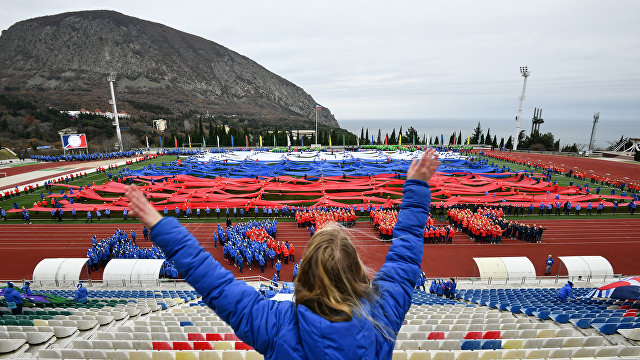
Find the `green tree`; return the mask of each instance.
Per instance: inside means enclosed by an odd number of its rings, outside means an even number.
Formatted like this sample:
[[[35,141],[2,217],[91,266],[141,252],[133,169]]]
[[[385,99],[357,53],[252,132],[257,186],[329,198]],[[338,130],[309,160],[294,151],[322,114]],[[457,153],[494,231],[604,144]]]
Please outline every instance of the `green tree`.
[[[472,134],[471,139],[471,143],[474,144],[478,144],[480,140],[482,133],[481,123],[479,121],[478,123]]]
[[[366,130],[364,143],[366,144],[370,144],[369,133],[368,127]]]
[[[505,145],[505,148],[508,149],[513,149],[513,141],[512,136],[510,136],[507,141]]]
[[[380,145],[382,143],[381,134],[381,129],[378,130],[377,140],[377,144]]]
[[[396,133],[395,128],[394,128],[388,140],[388,145],[395,144],[397,143],[396,137]]]
[[[408,143],[412,143],[419,142],[419,136],[417,132],[417,130],[412,127],[409,127],[404,135],[405,139],[403,139],[403,144],[404,142]]]
[[[491,143],[491,139],[490,128],[488,128],[487,132],[484,138],[485,140],[484,144],[489,144]]]
[[[439,145],[439,140],[438,136],[435,136],[434,146],[435,145]]]
[[[502,148],[504,147],[504,139],[502,136],[499,144],[499,147]]]

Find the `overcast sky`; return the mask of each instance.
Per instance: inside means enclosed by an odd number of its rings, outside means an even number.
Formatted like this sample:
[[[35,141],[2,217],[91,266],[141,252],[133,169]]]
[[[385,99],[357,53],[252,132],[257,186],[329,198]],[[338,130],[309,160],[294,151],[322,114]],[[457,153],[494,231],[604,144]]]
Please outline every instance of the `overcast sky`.
[[[195,1],[15,1],[1,0],[0,28],[5,29],[17,21],[61,12],[94,9],[109,9],[156,22],[212,40],[248,57],[305,89],[321,104],[329,108],[338,120],[359,119],[514,119],[522,86],[519,67],[526,64],[530,70],[523,118],[530,120],[534,107],[543,107],[546,121],[566,121],[589,120],[595,111],[601,111],[601,121],[632,123],[640,118],[640,1],[394,1],[283,1],[279,0]]]

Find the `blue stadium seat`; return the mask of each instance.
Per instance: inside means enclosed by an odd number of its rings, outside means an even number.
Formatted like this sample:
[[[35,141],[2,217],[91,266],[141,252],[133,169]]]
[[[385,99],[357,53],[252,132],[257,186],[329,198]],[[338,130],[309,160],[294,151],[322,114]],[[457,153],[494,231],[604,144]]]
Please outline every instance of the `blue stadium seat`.
[[[478,350],[482,349],[482,341],[480,340],[461,340],[461,349],[464,350]]]

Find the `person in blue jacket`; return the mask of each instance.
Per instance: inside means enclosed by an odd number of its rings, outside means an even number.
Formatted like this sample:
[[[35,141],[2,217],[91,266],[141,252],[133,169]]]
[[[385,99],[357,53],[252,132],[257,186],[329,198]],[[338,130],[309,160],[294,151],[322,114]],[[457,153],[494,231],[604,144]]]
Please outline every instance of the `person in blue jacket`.
[[[22,315],[22,294],[16,290],[12,282],[8,282],[4,292],[4,296],[7,303],[7,307],[12,310],[11,311],[13,315]]]
[[[87,300],[88,293],[87,288],[83,287],[82,283],[77,284],[77,289],[75,292],[74,298],[71,300],[77,302],[81,304],[85,303]]]
[[[279,278],[280,276],[280,272],[282,268],[282,265],[279,259],[278,259],[276,263],[275,264],[274,268],[276,271]]]
[[[26,295],[33,295],[33,294],[30,288],[30,281],[25,281],[25,282],[22,288],[22,293]]]
[[[126,192],[133,213],[147,226],[151,228],[151,239],[166,255],[168,260],[173,261],[184,277],[203,297],[203,301],[216,312],[221,319],[230,325],[241,340],[269,359],[282,358],[285,353],[288,359],[391,359],[397,334],[409,309],[423,254],[423,229],[428,217],[431,194],[428,183],[439,165],[435,149],[428,149],[420,160],[415,160],[409,168],[403,190],[404,195],[394,232],[394,238],[382,267],[373,280],[369,279],[352,242],[346,232],[338,226],[326,226],[317,232],[307,245],[295,285],[295,302],[273,302],[267,300],[244,282],[235,280],[232,273],[215,260],[175,218],[160,216],[136,186],[127,187]]]
[[[547,259],[545,263],[546,266],[544,275],[551,275],[551,268],[554,263],[554,260],[551,254],[549,254]]]
[[[436,294],[436,290],[437,284],[436,279],[433,279],[430,286],[429,290],[430,294]]]
[[[450,299],[454,299],[456,295],[455,296],[455,292],[457,285],[457,284],[454,278],[450,278],[449,285],[449,297]]]
[[[558,290],[557,295],[559,299],[561,302],[565,302],[570,298],[576,299],[572,292],[573,284],[570,280],[563,287]]]

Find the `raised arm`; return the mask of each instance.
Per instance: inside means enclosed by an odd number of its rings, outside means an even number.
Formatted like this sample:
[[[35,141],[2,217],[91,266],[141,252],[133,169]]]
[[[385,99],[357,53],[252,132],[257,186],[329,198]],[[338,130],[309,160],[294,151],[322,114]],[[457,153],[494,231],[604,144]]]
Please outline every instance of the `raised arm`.
[[[284,314],[278,311],[280,304],[266,299],[251,287],[244,283],[236,280],[231,272],[225,269],[220,263],[213,259],[212,255],[199,245],[198,241],[175,219],[170,217],[164,218],[152,207],[144,196],[134,185],[127,189],[126,194],[130,201],[132,211],[135,216],[139,217],[142,223],[151,229],[150,233],[152,241],[160,247],[166,255],[168,260],[174,261],[178,270],[182,273],[186,281],[190,284],[203,296],[203,300],[226,322],[233,328],[238,337],[261,353],[267,355],[272,351],[273,340],[278,334],[280,319]]]
[[[381,314],[389,328],[395,333],[400,329],[404,317],[410,306],[414,286],[420,272],[420,266],[423,254],[423,232],[428,216],[431,195],[428,182],[436,171],[439,164],[435,150],[431,149],[426,151],[422,158],[412,163],[407,174],[407,180],[404,185],[404,194],[397,223],[393,231],[394,238],[384,264],[373,280],[373,284],[378,290],[380,294],[380,304],[383,308]]]

